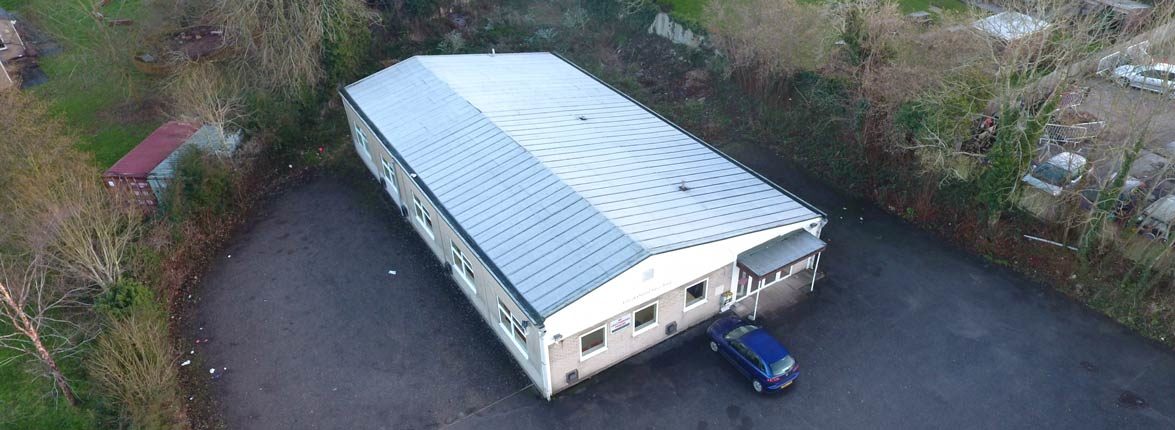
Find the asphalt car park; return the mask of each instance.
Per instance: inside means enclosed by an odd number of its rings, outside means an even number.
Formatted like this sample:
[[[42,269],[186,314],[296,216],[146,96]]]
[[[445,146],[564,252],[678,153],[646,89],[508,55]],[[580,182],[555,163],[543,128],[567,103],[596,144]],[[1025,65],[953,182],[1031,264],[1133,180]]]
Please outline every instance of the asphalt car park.
[[[761,154],[735,154],[775,181],[830,213],[831,221],[824,234],[829,247],[821,267],[827,274],[811,297],[788,310],[756,321],[784,344],[804,369],[795,384],[773,395],[755,394],[746,378],[709,348],[704,322],[546,401],[540,398],[412,230],[376,197],[375,187],[325,178],[291,191],[271,202],[208,274],[199,291],[201,332],[213,339],[199,351],[202,365],[229,368],[213,385],[229,428],[690,428],[1170,428],[1175,424],[1175,353],[1037,283],[964,252],[866,204],[845,198]]]

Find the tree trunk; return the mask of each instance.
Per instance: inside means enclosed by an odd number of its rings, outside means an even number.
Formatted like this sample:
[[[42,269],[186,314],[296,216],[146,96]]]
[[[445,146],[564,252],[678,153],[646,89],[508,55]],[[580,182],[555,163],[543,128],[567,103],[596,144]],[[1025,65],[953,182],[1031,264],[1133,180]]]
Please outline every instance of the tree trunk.
[[[25,335],[33,345],[35,354],[48,370],[58,388],[71,406],[77,406],[78,402],[75,395],[53,357],[45,347],[40,337],[36,326],[30,319],[23,306],[19,305],[4,285],[0,283],[0,292],[3,296],[4,303],[11,311],[10,316],[15,329]]]
[[[78,401],[68,382],[50,353],[43,345],[39,337],[35,331],[30,336],[36,350],[38,356],[48,369],[55,383],[62,394],[71,406],[77,406]]]

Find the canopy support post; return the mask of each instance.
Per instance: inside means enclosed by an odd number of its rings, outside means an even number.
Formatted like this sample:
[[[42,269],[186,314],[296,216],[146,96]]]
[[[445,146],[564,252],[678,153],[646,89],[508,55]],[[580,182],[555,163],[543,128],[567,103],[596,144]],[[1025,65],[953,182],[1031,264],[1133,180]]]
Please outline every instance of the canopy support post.
[[[814,292],[814,285],[817,277],[818,269],[820,261],[820,256],[822,255],[822,251],[816,254],[816,261],[813,270],[811,284],[810,288],[810,292]]]

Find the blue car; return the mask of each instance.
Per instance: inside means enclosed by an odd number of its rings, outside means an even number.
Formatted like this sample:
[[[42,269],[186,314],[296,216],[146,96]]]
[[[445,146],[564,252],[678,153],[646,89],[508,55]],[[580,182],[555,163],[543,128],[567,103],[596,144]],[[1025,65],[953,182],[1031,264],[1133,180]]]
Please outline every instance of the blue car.
[[[799,375],[799,366],[786,348],[766,331],[735,316],[727,316],[716,321],[708,328],[707,332],[710,338],[710,349],[727,358],[742,373],[752,380],[752,388],[759,393],[780,390],[792,384]]]

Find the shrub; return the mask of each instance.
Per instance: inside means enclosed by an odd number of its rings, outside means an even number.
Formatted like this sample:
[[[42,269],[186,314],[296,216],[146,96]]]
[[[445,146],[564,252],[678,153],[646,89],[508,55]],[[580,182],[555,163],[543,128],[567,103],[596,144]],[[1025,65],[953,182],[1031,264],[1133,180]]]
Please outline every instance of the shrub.
[[[569,8],[565,11],[562,17],[562,25],[568,29],[581,30],[587,25],[589,18],[587,10],[578,6]]]
[[[135,312],[159,311],[159,308],[152,290],[142,283],[132,279],[124,278],[111,286],[105,294],[99,295],[95,302],[95,310],[113,319],[124,318]]]
[[[203,152],[190,148],[181,155],[176,167],[175,175],[163,203],[165,213],[174,220],[186,219],[198,210],[211,215],[218,216],[227,212],[235,203],[235,195],[234,176],[227,161],[212,157],[205,157]]]
[[[438,45],[438,51],[444,54],[454,54],[459,53],[464,49],[466,44],[463,36],[458,30],[453,30],[445,35],[442,40]]]
[[[130,422],[133,429],[168,429],[181,428],[178,376],[173,354],[169,346],[167,324],[163,313],[135,310],[123,316],[114,318],[101,336],[97,339],[89,366],[91,377],[101,391],[118,401],[123,419]]]

